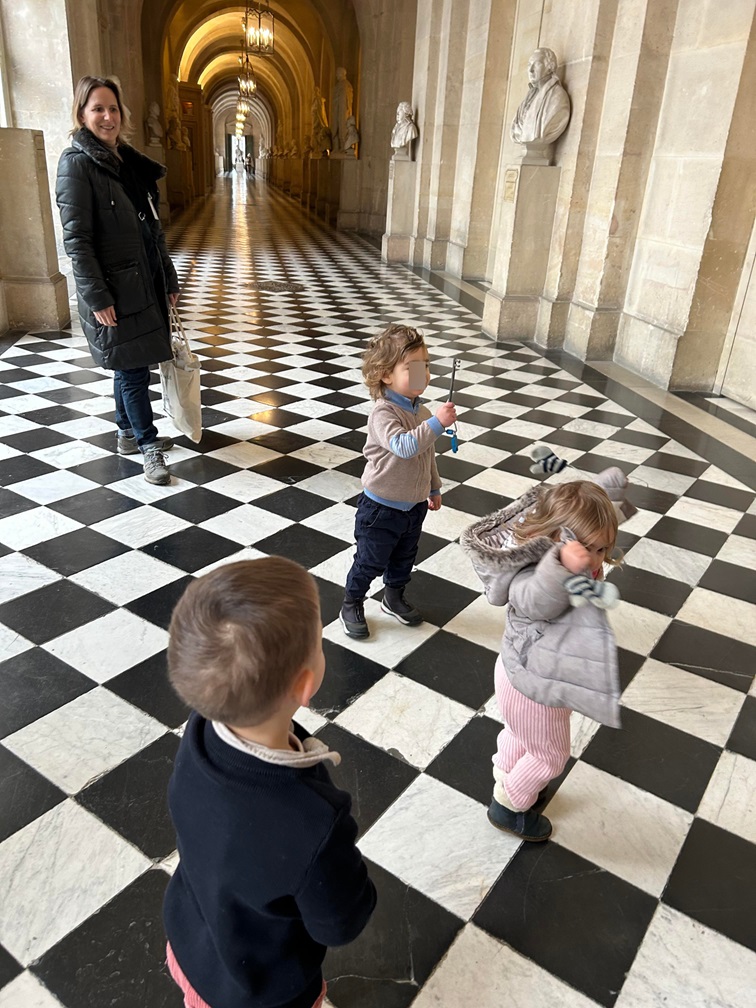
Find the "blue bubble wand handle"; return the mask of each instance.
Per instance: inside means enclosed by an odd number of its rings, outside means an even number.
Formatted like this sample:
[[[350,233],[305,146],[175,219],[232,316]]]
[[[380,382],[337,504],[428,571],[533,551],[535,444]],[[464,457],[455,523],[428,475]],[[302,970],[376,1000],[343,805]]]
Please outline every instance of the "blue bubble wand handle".
[[[453,398],[455,378],[456,373],[460,366],[460,361],[457,357],[452,360],[452,368],[450,376],[449,397],[449,401],[453,403]],[[453,453],[457,453],[459,446],[457,432],[457,426],[456,421],[449,430],[444,431],[451,437],[451,448]]]

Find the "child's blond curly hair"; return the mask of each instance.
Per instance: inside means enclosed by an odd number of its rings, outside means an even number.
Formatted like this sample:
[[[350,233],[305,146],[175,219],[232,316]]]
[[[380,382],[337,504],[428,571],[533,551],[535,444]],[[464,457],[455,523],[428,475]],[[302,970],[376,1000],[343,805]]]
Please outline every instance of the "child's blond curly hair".
[[[545,536],[555,541],[559,539],[562,528],[569,528],[579,542],[586,543],[594,541],[596,537],[603,534],[607,535],[606,563],[618,566],[622,557],[611,559],[618,530],[618,517],[613,504],[603,488],[597,484],[589,481],[572,481],[545,489],[537,504],[513,530],[516,540],[521,543],[525,540],[539,536]]]
[[[416,329],[398,324],[391,324],[381,333],[371,339],[366,350],[362,356],[362,370],[364,381],[372,398],[376,400],[382,397],[384,388],[383,377],[393,370],[395,366],[409,354],[425,346],[423,336]]]

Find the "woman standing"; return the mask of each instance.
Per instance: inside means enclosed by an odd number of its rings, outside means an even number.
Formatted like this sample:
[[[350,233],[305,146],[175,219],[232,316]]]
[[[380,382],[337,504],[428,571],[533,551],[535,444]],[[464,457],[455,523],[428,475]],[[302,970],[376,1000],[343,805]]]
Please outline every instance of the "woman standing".
[[[172,440],[158,437],[149,396],[149,367],[172,357],[168,303],[175,305],[179,295],[177,275],[167,251],[159,217],[157,180],[166,174],[166,168],[142,154],[125,142],[129,135],[129,114],[123,103],[119,84],[111,79],[87,76],[79,80],[74,93],[72,141],[59,160],[56,195],[63,226],[65,248],[72,261],[80,318],[95,364],[114,371],[115,418],[118,428],[117,450],[121,454],[142,453],[145,479],[152,484],[167,485],[171,480],[163,453],[173,446]]]

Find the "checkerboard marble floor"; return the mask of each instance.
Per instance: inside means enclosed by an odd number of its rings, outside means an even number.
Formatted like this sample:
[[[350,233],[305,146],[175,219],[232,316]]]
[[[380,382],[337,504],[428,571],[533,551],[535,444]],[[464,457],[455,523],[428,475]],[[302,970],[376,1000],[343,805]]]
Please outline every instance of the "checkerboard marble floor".
[[[756,1005],[756,651],[754,462],[573,359],[481,337],[478,317],[407,269],[382,265],[376,250],[358,238],[324,229],[285,197],[247,179],[224,178],[196,215],[175,225],[168,237],[183,286],[181,311],[203,365],[204,437],[199,446],[179,438],[169,488],[147,485],[136,460],[116,455],[110,377],[93,367],[79,330],[21,334],[0,348],[0,1008],[177,1008],[181,1000],[162,967],[161,897],[177,855],[163,797],[186,711],[166,684],[164,655],[171,608],[191,579],[218,564],[274,552],[294,558],[311,570],[322,590],[327,681],[302,721],[343,755],[334,777],[352,792],[364,851],[380,894],[376,914],[361,938],[326,959],[330,1002],[338,1008],[492,1008],[507,1004],[543,1008],[688,1006],[738,1008]],[[628,563],[616,576],[623,600],[611,616],[620,646],[625,727],[618,732],[574,716],[573,757],[547,808],[556,830],[549,843],[523,846],[485,821],[498,721],[493,699],[493,666],[502,627],[502,612],[487,605],[456,540],[465,525],[532,486],[527,451],[534,440],[546,440],[583,472],[617,464],[631,476],[638,512],[620,534]],[[360,379],[359,354],[367,336],[394,319],[421,327],[433,355],[429,400],[442,400],[453,356],[459,358],[460,451],[440,442],[444,507],[427,518],[411,592],[427,619],[415,630],[396,625],[369,599],[370,641],[346,640],[336,619],[349,557],[369,402]]]

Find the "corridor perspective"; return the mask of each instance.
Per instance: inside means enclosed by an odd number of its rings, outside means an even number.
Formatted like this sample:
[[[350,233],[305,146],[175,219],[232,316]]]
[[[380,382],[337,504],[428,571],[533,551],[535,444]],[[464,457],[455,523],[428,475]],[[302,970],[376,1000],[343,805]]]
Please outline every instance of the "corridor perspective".
[[[198,445],[181,436],[170,454],[171,485],[146,484],[139,463],[117,454],[110,377],[92,366],[80,329],[24,333],[0,343],[0,650],[0,880],[0,1008],[179,1008],[183,1000],[165,971],[160,899],[178,858],[164,795],[187,711],[172,692],[165,674],[166,631],[173,606],[190,580],[223,563],[275,553],[293,558],[313,572],[320,590],[327,665],[325,682],[300,722],[343,757],[331,776],[352,794],[360,844],[378,891],[378,909],[360,938],[325,959],[330,1003],[338,1008],[492,1008],[510,1004],[555,1008],[685,1006],[750,1008],[756,991],[753,897],[756,877],[756,653],[754,467],[745,454],[755,435],[668,395],[662,407],[574,358],[482,336],[478,315],[403,266],[382,264],[378,250],[359,237],[329,229],[268,184],[234,171],[218,178],[211,196],[168,230],[169,247],[182,284],[181,313],[201,362],[204,435]],[[457,539],[465,526],[536,485],[527,452],[540,440],[572,463],[556,480],[617,465],[629,475],[637,513],[619,532],[626,565],[612,574],[623,599],[610,615],[620,648],[624,726],[618,731],[573,715],[572,760],[548,793],[553,839],[532,845],[492,829],[486,818],[499,722],[493,696],[493,667],[503,626],[502,610],[489,606]],[[420,627],[399,626],[369,598],[370,640],[347,639],[337,619],[350,558],[369,402],[360,374],[360,354],[369,335],[396,319],[422,329],[431,352],[430,403],[444,401],[453,357],[462,363],[456,380],[460,446],[438,440],[444,506],[426,522],[410,592],[426,618]],[[161,413],[158,378],[151,394]]]

